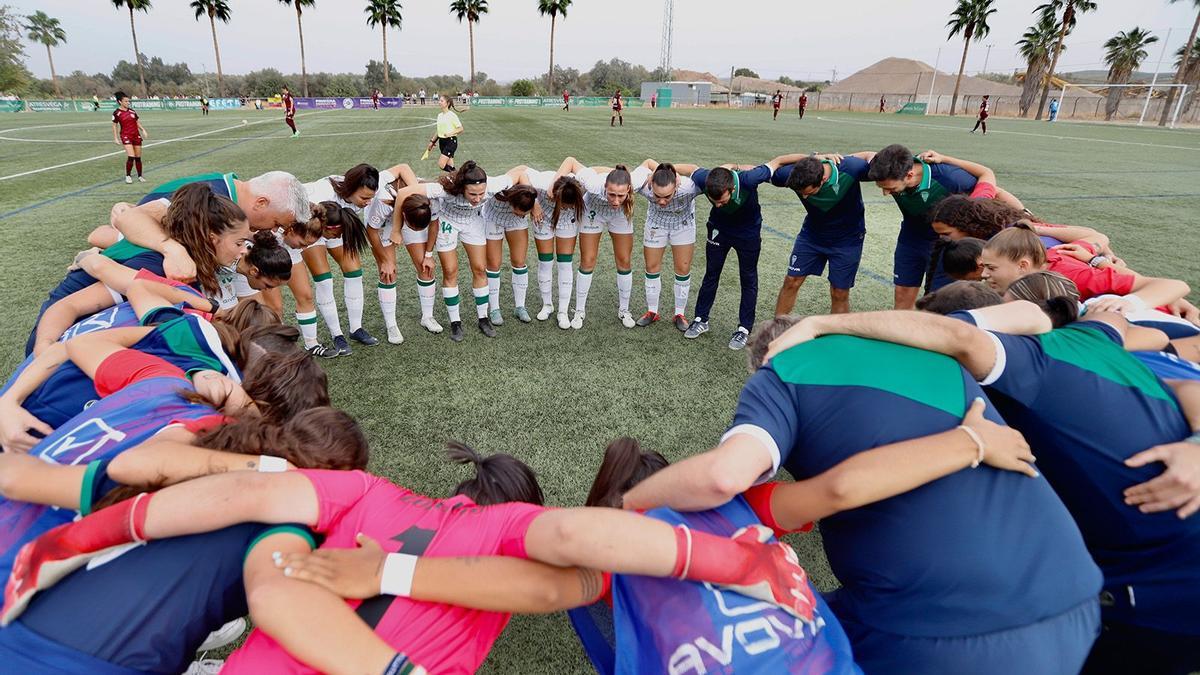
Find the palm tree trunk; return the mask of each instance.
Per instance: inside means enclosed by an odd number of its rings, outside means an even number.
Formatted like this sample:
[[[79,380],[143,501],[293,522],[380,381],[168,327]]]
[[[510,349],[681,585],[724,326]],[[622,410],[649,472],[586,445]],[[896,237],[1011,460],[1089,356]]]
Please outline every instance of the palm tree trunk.
[[[1118,109],[1122,95],[1122,89],[1117,87],[1110,87],[1106,97],[1105,108],[1105,120],[1110,121]],[[1121,77],[1110,79],[1109,84],[1120,84],[1124,83]]]
[[[215,20],[214,16],[211,12],[209,16],[213,40],[218,81],[218,95],[224,96],[223,83],[223,77],[219,47],[215,30]]]
[[[1040,59],[1028,62],[1020,100],[1020,116],[1024,118],[1028,117],[1028,113],[1033,101],[1041,87],[1044,72],[1045,62]]]
[[[309,96],[307,81],[307,77],[305,61],[305,55],[303,35],[301,18],[302,14],[302,9],[299,3],[295,4],[296,9],[301,58],[302,80],[302,89],[304,98]]]
[[[138,46],[134,21],[134,9],[130,4],[129,12],[132,38],[135,50],[135,61],[138,70],[142,94],[142,98],[148,98],[148,91],[146,86],[143,67],[140,58],[140,52]]]
[[[964,48],[960,62],[960,66],[952,95],[952,101],[950,113],[951,117],[955,115],[957,100],[960,88],[961,80],[963,76],[965,68],[965,62],[967,57],[969,46],[973,31],[969,28],[964,33]]]
[[[555,37],[556,15],[552,14],[551,15],[550,57],[548,76],[548,92],[552,95],[554,92],[553,74],[554,72],[554,45]]]
[[[1049,91],[1052,84],[1053,76],[1057,65],[1068,28],[1068,18],[1073,9],[1073,2],[1069,0],[1063,19],[1062,26],[1055,47],[1050,65],[1043,84],[1042,92],[1035,117],[1035,120],[1041,120],[1049,95]],[[1066,102],[1060,101],[1060,105]]]
[[[47,44],[46,46],[50,69],[52,77],[53,86],[56,96],[61,97],[61,93],[51,52],[51,46]]]
[[[386,31],[387,24],[386,20],[387,18],[385,15],[385,20],[382,25],[383,47],[383,59],[384,77],[385,89],[387,89],[390,84],[390,70],[388,58]]]
[[[1193,45],[1196,39],[1197,33],[1200,28],[1200,12],[1198,12],[1197,17],[1185,46],[1184,51],[1179,68],[1173,81],[1176,85],[1183,83],[1184,76],[1188,68]],[[1168,90],[1167,97],[1165,101],[1158,125],[1165,126],[1170,118],[1171,112],[1176,94],[1176,88],[1173,87]]]
[[[475,87],[475,63],[473,41],[473,21],[468,20],[469,34],[470,66],[470,94],[474,95]]]

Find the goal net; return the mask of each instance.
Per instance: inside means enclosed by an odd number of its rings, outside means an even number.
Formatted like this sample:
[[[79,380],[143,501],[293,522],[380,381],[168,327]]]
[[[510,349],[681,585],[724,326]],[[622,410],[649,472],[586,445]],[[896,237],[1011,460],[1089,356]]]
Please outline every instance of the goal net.
[[[1175,94],[1169,113],[1169,127],[1174,128],[1189,92],[1187,84],[1153,83],[1109,84],[1104,83],[1088,84],[1065,83],[1052,99],[1051,103],[1058,102],[1057,114],[1049,115],[1051,120],[1072,119],[1083,119],[1127,122],[1136,121],[1139,125],[1149,121],[1156,124],[1168,102],[1168,92],[1174,90]]]

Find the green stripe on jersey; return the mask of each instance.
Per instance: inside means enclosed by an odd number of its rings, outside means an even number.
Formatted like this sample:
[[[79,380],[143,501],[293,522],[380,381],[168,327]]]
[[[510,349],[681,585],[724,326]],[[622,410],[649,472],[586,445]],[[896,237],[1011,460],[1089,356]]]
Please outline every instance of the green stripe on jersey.
[[[1037,336],[1048,357],[1071,365],[1122,386],[1136,389],[1147,397],[1167,401],[1178,408],[1176,399],[1146,365],[1128,353],[1104,334],[1101,328],[1088,326],[1084,323],[1065,327]]]
[[[204,335],[202,331],[194,328],[191,322],[193,317],[183,316],[160,325],[155,328],[171,351],[177,355],[194,359],[204,364],[206,368],[220,372],[230,373],[229,365],[219,358],[225,354],[219,341],[215,344],[208,343],[209,336]],[[189,375],[198,369],[191,369]]]
[[[182,177],[159,185],[150,191],[151,194],[155,193],[166,192],[172,193],[181,187],[188,184],[198,182],[204,182],[216,180],[223,180],[226,184],[231,200],[237,203],[237,196],[234,181],[238,176],[233,173],[211,172]]]
[[[80,494],[80,506],[79,510],[80,514],[85,516],[91,514],[93,507],[93,501],[92,501],[96,477],[103,460],[95,460],[87,465],[81,487]]]
[[[312,534],[308,529],[298,525],[287,524],[273,527],[264,531],[255,537],[247,547],[243,560],[247,557],[254,548],[263,540],[268,537],[279,534],[291,534],[299,537],[307,542],[311,549],[316,549],[317,545]]]
[[[151,249],[134,244],[127,239],[123,239],[101,252],[104,256],[118,262],[124,261],[144,253],[151,252]]]
[[[778,376],[786,383],[797,385],[863,387],[884,391],[960,417],[965,413],[966,405],[962,369],[955,360],[947,356],[906,346],[851,336],[831,335],[797,345],[777,355],[771,363]]]

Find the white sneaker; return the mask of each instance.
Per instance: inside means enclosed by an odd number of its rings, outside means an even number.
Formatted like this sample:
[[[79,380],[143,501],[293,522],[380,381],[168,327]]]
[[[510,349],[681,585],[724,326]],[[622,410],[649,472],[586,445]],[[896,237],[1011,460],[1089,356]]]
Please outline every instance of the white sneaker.
[[[554,308],[552,304],[544,304],[537,314],[536,316],[539,321],[544,321],[548,319],[554,311]]]
[[[205,659],[203,660],[193,661],[184,672],[183,675],[217,675],[223,666],[224,660]]]
[[[399,345],[405,340],[398,326],[387,326],[387,340],[390,344]]]
[[[571,321],[568,316],[567,312],[559,312],[557,315],[557,319],[558,327],[565,330],[571,328]]]
[[[636,325],[636,321],[632,315],[628,310],[618,311],[618,317],[622,324],[626,328],[634,328]]]
[[[132,184],[133,180],[131,176],[127,175],[123,181],[127,184]]]
[[[225,624],[208,636],[197,651],[202,652],[213,650],[235,642],[247,628],[247,621],[243,618],[238,618]]]
[[[570,325],[572,329],[577,330],[581,329],[583,327],[585,319],[585,311],[576,310],[571,321]]]
[[[143,177],[139,175],[137,179],[139,183],[145,183],[146,181]]]
[[[435,334],[439,334],[443,331],[443,327],[432,317],[423,317],[420,322],[420,325],[425,328],[429,332]]]

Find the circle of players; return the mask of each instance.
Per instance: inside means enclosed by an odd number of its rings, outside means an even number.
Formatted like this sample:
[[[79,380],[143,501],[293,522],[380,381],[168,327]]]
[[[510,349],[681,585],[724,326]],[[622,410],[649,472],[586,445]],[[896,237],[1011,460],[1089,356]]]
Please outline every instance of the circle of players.
[[[565,610],[599,672],[1187,673],[1200,663],[1200,328],[1187,283],[1137,274],[1116,255],[1107,236],[1089,227],[1042,223],[981,164],[892,145],[876,153],[784,155],[759,165],[703,167],[646,161],[632,170],[564,160],[555,172],[520,166],[493,177],[472,161],[423,182],[403,163],[382,172],[364,164],[305,185],[284,171],[245,180],[218,173],[183,178],[155,188],[140,204],[117,204],[42,307],[22,363],[0,393],[0,571],[6,579],[0,657],[18,672],[210,672],[222,666],[194,655],[238,639],[248,613],[257,627],[223,666],[230,672],[469,672],[479,667],[511,614]],[[510,455],[485,455],[451,442],[448,457],[476,470],[445,499],[423,497],[364,471],[370,453],[357,421],[332,406],[318,360],[379,342],[363,328],[362,254],[369,248],[377,261],[379,302],[391,344],[403,341],[396,318],[397,241],[415,267],[422,328],[437,334],[434,269],[440,264],[451,339],[462,340],[457,247],[467,252],[479,331],[490,338],[505,320],[500,271],[508,244],[513,319],[582,329],[602,233],[612,239],[621,325],[646,328],[658,321],[663,257],[670,246],[674,278],[673,324],[689,339],[704,334],[727,252],[738,254],[742,298],[730,349],[748,348],[751,375],[719,444],[673,465],[628,437],[609,443],[584,508],[547,509],[532,469]],[[863,181],[893,196],[903,215],[894,258],[895,305],[900,311],[847,313],[864,241]],[[765,183],[792,189],[806,209],[772,319],[754,327],[762,216],[756,190]],[[843,587],[818,594],[779,534],[807,531],[819,519],[826,556]],[[685,318],[700,193],[709,200],[704,279],[692,320]],[[634,194],[648,202],[643,235],[645,314],[631,314]],[[831,315],[790,316],[800,286],[829,267]],[[533,316],[526,308],[528,231],[533,230],[541,307]],[[341,269],[350,340],[342,332],[329,259]],[[297,328],[281,323],[283,284],[295,295]],[[330,347],[315,338],[318,311],[334,338]],[[783,467],[797,482],[770,480]]]

